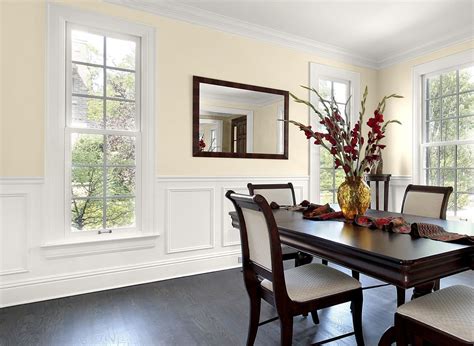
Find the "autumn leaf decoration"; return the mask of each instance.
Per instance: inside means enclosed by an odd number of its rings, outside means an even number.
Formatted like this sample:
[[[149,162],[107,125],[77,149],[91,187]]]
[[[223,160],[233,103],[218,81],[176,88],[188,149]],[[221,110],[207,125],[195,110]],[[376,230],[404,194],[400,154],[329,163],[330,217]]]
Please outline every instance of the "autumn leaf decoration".
[[[366,124],[370,127],[367,137],[367,143],[361,133],[361,125],[363,121],[366,108],[366,103],[368,92],[367,86],[364,92],[358,120],[351,129],[350,118],[346,112],[343,117],[334,98],[331,100],[326,100],[320,95],[316,89],[302,86],[305,89],[309,90],[317,95],[323,109],[321,110],[314,106],[311,102],[301,99],[290,93],[295,102],[304,104],[311,108],[319,119],[319,124],[321,124],[321,132],[317,130],[313,130],[311,126],[307,125],[291,120],[287,121],[298,127],[305,134],[307,139],[314,139],[314,144],[319,145],[330,153],[334,159],[334,168],[342,168],[347,177],[356,177],[370,171],[370,167],[380,159],[380,151],[384,149],[385,145],[379,143],[385,136],[387,125],[393,123],[402,124],[397,120],[390,120],[385,123],[383,114],[388,99],[395,98],[403,98],[403,96],[392,94],[383,98],[375,109],[373,117],[369,118]],[[345,103],[344,109],[347,110],[351,97]],[[365,144],[364,157],[360,159],[364,144]]]

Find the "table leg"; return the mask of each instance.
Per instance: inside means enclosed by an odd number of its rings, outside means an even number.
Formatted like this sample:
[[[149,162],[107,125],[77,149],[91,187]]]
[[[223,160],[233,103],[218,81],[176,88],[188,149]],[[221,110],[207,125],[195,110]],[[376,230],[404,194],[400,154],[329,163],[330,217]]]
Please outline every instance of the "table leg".
[[[379,341],[378,346],[389,346],[396,341],[396,337],[395,328],[393,325],[386,330],[382,336]]]
[[[389,181],[385,181],[384,186],[384,211],[388,211],[389,192]]]
[[[400,287],[396,287],[397,291],[397,308],[405,303],[405,289]]]
[[[416,286],[414,289],[413,294],[411,298],[412,300],[422,296],[428,294],[432,292],[435,286],[435,281],[433,281],[422,285]]]

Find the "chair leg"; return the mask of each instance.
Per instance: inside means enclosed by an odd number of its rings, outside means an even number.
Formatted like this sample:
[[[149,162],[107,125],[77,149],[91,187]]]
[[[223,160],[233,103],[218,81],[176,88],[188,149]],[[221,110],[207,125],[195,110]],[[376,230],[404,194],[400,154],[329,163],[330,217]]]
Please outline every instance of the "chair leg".
[[[364,346],[364,342],[362,324],[362,315],[363,297],[362,290],[361,288],[356,297],[352,300],[351,304],[352,312],[353,326],[355,334],[356,341],[358,346]]]
[[[319,324],[319,319],[318,315],[317,310],[313,310],[315,311],[311,311],[311,316],[314,324]]]
[[[289,346],[292,344],[293,324],[293,320],[292,316],[280,316],[281,336],[281,346]]]
[[[433,289],[434,291],[438,291],[440,288],[440,279],[436,279],[438,280],[435,280],[435,283]]]
[[[259,324],[260,311],[261,303],[261,299],[256,289],[251,294],[249,291],[250,301],[250,309],[249,324],[247,342],[247,346],[250,346],[254,344],[256,337]]]
[[[404,323],[401,317],[397,314],[395,314],[395,324],[396,344],[398,346],[408,346],[408,340],[407,335],[406,333],[407,329],[404,325]]]
[[[324,259],[322,259],[322,264],[324,265],[328,265],[328,261]]]

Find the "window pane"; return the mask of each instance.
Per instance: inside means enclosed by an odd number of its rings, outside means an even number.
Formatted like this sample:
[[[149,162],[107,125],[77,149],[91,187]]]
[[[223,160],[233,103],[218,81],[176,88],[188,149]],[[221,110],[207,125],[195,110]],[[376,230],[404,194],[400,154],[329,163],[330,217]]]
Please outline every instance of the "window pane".
[[[345,174],[343,170],[342,169],[338,169],[336,170],[335,171],[335,187],[336,189],[344,182],[345,178]]]
[[[320,200],[320,202],[321,204],[332,203],[334,202],[333,197],[333,192],[331,191],[321,191]]]
[[[427,110],[428,108],[427,116],[427,120],[439,120],[441,116],[441,100],[439,99],[435,99],[427,101]]]
[[[135,102],[118,101],[106,100],[107,114],[107,128],[117,130],[136,130],[136,117]]]
[[[443,168],[454,168],[455,162],[455,146],[443,146],[445,147],[441,147],[440,156],[440,167]]]
[[[443,124],[443,135],[442,137],[443,141],[447,141],[456,140],[457,138],[457,119],[446,119],[448,120],[443,120],[442,124]]]
[[[76,127],[85,128],[103,128],[103,101],[99,99],[95,99],[84,97],[80,97],[72,96],[72,126]]]
[[[426,97],[429,98],[439,97],[440,83],[440,76],[435,76],[426,80]]]
[[[458,209],[456,215],[457,213],[457,216],[463,219],[467,219],[471,221],[471,223],[474,219],[473,213],[474,207],[474,194],[457,194],[457,205]]]
[[[453,94],[457,92],[457,71],[455,70],[450,72],[441,75],[442,87],[442,95]]]
[[[120,71],[113,70],[107,69],[107,97],[119,98],[133,100],[135,99],[135,73]]]
[[[334,159],[332,155],[325,149],[320,147],[319,149],[320,151],[320,167],[323,168],[333,168],[334,166]]]
[[[116,167],[107,169],[107,196],[120,195],[134,195],[135,191],[135,186],[136,172],[135,168],[129,168]]]
[[[84,230],[93,230],[102,229],[103,215],[103,202],[101,199],[99,200],[88,199],[82,200],[73,199],[71,205],[71,225],[72,229],[77,231]]]
[[[474,139],[474,116],[469,116],[471,117],[467,117],[459,118],[459,139],[461,140]]]
[[[442,100],[442,114],[444,118],[457,116],[457,96],[455,95],[453,96],[443,97]]]
[[[321,169],[320,172],[320,189],[323,190],[329,190],[334,188],[333,185],[333,169]]]
[[[457,150],[457,167],[460,168],[473,168],[474,166],[474,145],[458,145]]]
[[[133,41],[119,39],[107,37],[107,66],[109,66],[135,70],[135,59],[136,43]]]
[[[459,80],[460,92],[472,90],[474,90],[474,66],[472,66],[467,68],[459,70]]]
[[[72,60],[75,61],[98,64],[103,65],[104,45],[104,37],[102,36],[76,30],[71,30],[71,38]]]
[[[331,98],[331,82],[329,81],[319,79],[319,92],[323,99],[330,100]]]
[[[428,128],[426,141],[429,142],[437,142],[441,140],[441,136],[440,121],[433,121],[427,123],[427,128]]]
[[[130,165],[135,165],[135,137],[125,136],[115,136],[111,135],[107,137],[108,150],[107,157],[107,164]]]
[[[71,173],[71,188],[73,197],[97,197],[103,195],[103,169],[99,167],[73,167]]]
[[[72,160],[72,164],[103,165],[103,154],[104,148],[103,135],[82,134],[74,133],[71,136]]]
[[[427,168],[436,168],[438,167],[439,151],[439,147],[429,147],[427,148],[426,149],[426,161],[425,163]]]
[[[455,182],[455,170],[453,169],[441,169],[440,172],[441,176],[440,177],[440,185],[443,186],[450,186],[454,188]]]
[[[463,116],[468,115],[474,115],[474,92],[470,92],[468,93],[460,94],[459,97],[459,115]]]
[[[107,202],[106,228],[112,228],[129,227],[135,225],[135,198],[124,198],[122,199],[108,199]]]
[[[345,112],[345,105],[343,104],[337,104],[339,103],[336,104],[338,109],[339,109],[341,115],[346,121]]]
[[[457,172],[457,183],[458,181],[457,191],[461,192],[465,192],[474,193],[474,169],[459,169]]]
[[[72,89],[73,93],[86,95],[103,96],[103,68],[94,67],[72,63]]]
[[[334,88],[334,95],[336,102],[340,103],[344,103],[347,101],[348,95],[347,85],[343,83],[334,82],[333,86]]]
[[[429,171],[428,169],[427,180],[427,184],[430,185],[438,185],[438,170],[436,169],[430,169]]]

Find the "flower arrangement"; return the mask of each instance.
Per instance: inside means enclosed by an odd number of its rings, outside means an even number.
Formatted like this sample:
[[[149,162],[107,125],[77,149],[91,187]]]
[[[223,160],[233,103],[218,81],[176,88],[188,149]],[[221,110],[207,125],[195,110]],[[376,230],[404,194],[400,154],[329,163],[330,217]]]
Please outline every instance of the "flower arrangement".
[[[384,112],[387,100],[393,98],[402,98],[403,96],[393,94],[383,97],[374,112],[374,116],[368,119],[367,124],[370,129],[367,136],[367,141],[363,158],[361,156],[362,151],[365,140],[361,133],[361,129],[366,109],[366,102],[368,93],[368,89],[366,86],[364,93],[358,120],[351,129],[351,120],[347,114],[343,117],[335,100],[326,100],[313,88],[302,86],[302,87],[315,93],[318,97],[323,109],[322,111],[308,101],[299,98],[293,94],[289,93],[296,102],[305,104],[312,109],[319,118],[319,123],[324,126],[325,131],[321,132],[312,129],[311,125],[307,125],[291,120],[288,121],[297,126],[303,131],[308,139],[315,139],[314,144],[319,145],[329,152],[334,157],[334,166],[336,169],[342,167],[347,177],[361,177],[365,172],[369,172],[372,166],[377,163],[380,158],[380,153],[386,146],[380,142],[385,136],[385,132],[388,124],[393,123],[402,124],[397,120],[390,120],[384,123]],[[350,96],[345,105],[345,110],[350,100]]]

